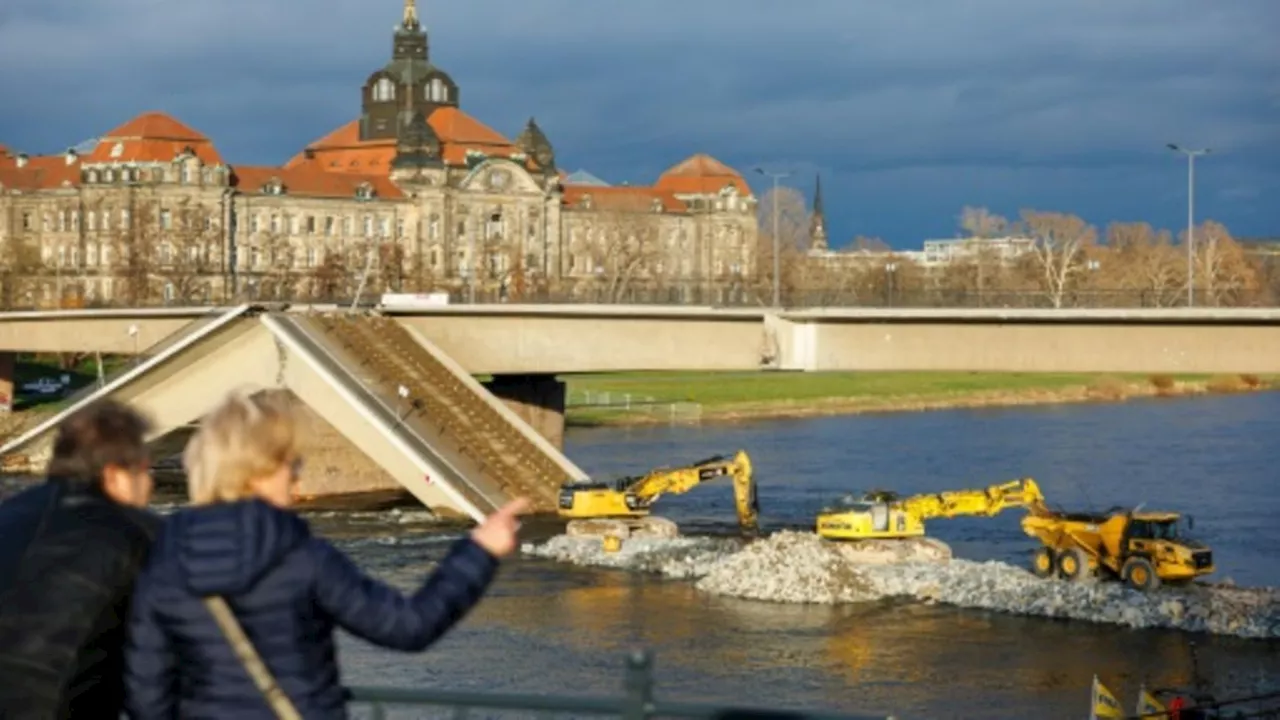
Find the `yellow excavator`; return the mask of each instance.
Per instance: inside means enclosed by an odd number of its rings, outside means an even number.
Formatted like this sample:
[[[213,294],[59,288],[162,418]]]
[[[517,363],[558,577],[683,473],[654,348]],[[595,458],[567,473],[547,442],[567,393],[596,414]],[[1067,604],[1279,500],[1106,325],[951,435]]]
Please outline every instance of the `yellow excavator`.
[[[1152,591],[1163,582],[1187,582],[1215,571],[1211,548],[1181,532],[1181,514],[1115,508],[1103,513],[1070,513],[1048,508],[1035,480],[1025,478],[979,490],[967,490],[901,497],[889,491],[875,491],[825,510],[817,517],[817,533],[830,540],[899,539],[924,536],[926,518],[968,516],[993,516],[1009,508],[1022,507],[1029,513],[1020,520],[1023,531],[1043,544],[1033,553],[1031,569],[1037,577],[1076,581],[1091,577],[1119,580],[1138,591]]]
[[[574,534],[575,525],[586,526],[582,521],[615,521],[633,531],[650,525],[643,521],[649,517],[652,505],[665,494],[684,494],[705,482],[724,477],[732,478],[738,521],[744,532],[755,533],[758,529],[758,502],[750,458],[745,451],[739,450],[734,456],[720,455],[711,457],[680,467],[655,469],[644,475],[619,478],[614,480],[567,483],[559,489],[558,515],[569,520],[568,534]],[[669,526],[674,533],[674,523]]]
[[[899,539],[924,536],[926,520],[932,518],[951,518],[961,516],[993,516],[1012,507],[1041,508],[1044,500],[1037,483],[1029,477],[980,489],[924,494],[903,498],[890,491],[872,491],[859,498],[848,498],[835,506],[823,510],[817,517],[817,535],[832,540]]]

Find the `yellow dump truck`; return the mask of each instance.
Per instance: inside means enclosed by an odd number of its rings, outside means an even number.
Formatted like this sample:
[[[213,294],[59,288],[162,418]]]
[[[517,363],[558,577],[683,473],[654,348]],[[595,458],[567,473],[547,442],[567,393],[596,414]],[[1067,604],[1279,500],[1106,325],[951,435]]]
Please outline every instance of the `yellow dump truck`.
[[[1038,508],[1022,520],[1022,529],[1044,545],[1033,553],[1032,572],[1040,577],[1058,576],[1064,579],[1075,580],[1096,576],[1106,579],[1119,579],[1140,592],[1154,590],[1163,582],[1185,582],[1212,573],[1214,569],[1212,551],[1207,545],[1186,536],[1182,531],[1183,517],[1176,512],[1142,512],[1117,508],[1105,513],[1064,513]]]

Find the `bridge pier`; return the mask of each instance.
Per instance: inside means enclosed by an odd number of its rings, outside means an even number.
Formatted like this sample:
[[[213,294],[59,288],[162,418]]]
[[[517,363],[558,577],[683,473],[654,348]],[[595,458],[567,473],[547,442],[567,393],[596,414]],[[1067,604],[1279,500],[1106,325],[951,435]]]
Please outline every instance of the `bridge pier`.
[[[15,375],[16,353],[12,352],[0,352],[0,411],[11,411],[13,407],[15,388]]]
[[[556,448],[562,450],[565,424],[566,384],[550,374],[523,374],[519,375],[495,375],[490,382],[484,383],[485,388],[504,403],[510,409]]]

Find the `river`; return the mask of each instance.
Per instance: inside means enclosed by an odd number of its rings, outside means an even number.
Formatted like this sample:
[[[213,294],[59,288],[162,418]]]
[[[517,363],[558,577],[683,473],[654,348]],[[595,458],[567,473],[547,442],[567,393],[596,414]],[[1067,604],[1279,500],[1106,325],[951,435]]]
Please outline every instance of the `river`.
[[[934,718],[1078,718],[1087,713],[1089,682],[1097,672],[1130,708],[1138,686],[1185,685],[1191,681],[1191,639],[1197,643],[1201,670],[1222,692],[1250,692],[1263,677],[1280,678],[1280,643],[1149,631],[893,602],[835,608],[768,604],[702,595],[683,582],[520,559],[510,563],[490,598],[456,631],[422,657],[379,652],[355,640],[345,643],[344,663],[349,682],[533,692],[601,693],[619,690],[624,652],[636,646],[655,650],[659,693],[688,700],[816,707],[838,711]],[[1280,393],[1124,403],[767,421],[725,426],[574,430],[566,440],[568,454],[592,475],[630,473],[745,447],[756,467],[764,527],[807,525],[824,501],[857,488],[887,487],[910,492],[978,487],[1027,475],[1035,477],[1051,502],[1079,508],[1143,504],[1192,512],[1196,533],[1214,547],[1220,579],[1243,585],[1280,585],[1280,498],[1274,476],[1280,461]],[[387,534],[384,517],[360,532],[348,520],[326,519],[347,534],[383,536],[381,540],[355,540],[348,547],[367,567],[407,588],[445,547],[441,539],[415,533],[410,522]],[[997,518],[934,521],[929,532],[950,544],[959,557],[1024,564],[1035,543],[1020,533],[1016,511]],[[661,500],[660,513],[690,527],[716,532],[732,526],[731,491],[723,485]]]
[[[658,694],[682,700],[798,707],[914,718],[1081,718],[1088,712],[1089,682],[1097,672],[1130,708],[1140,681],[1152,686],[1187,685],[1191,680],[1191,639],[1197,644],[1201,670],[1220,693],[1252,692],[1265,677],[1273,690],[1280,675],[1280,643],[1070,622],[898,602],[836,607],[767,604],[702,594],[684,582],[517,557],[508,564],[485,603],[427,654],[407,655],[383,651],[344,636],[342,662],[348,683],[542,693],[593,694],[620,692],[624,653],[642,645],[655,651]],[[1280,586],[1280,497],[1274,476],[1280,460],[1280,393],[1090,404],[753,422],[727,426],[572,430],[567,439],[567,453],[592,475],[626,474],[746,448],[755,464],[764,528],[807,526],[823,503],[843,493],[877,486],[910,492],[976,487],[1028,475],[1036,478],[1051,503],[1081,508],[1139,504],[1192,512],[1196,534],[1214,546],[1219,579],[1239,584]],[[451,541],[409,512],[314,515],[316,529],[333,537],[369,571],[406,589],[418,582]],[[1024,564],[1035,543],[1019,532],[1017,511],[995,518],[934,521],[929,533],[949,543],[959,557]],[[730,489],[720,482],[681,497],[663,498],[659,512],[689,529],[728,533],[733,515]]]

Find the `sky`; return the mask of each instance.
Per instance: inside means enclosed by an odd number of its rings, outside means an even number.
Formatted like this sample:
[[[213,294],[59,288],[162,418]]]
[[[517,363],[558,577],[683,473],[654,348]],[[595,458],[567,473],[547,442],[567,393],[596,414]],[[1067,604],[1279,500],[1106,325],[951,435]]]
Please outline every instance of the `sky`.
[[[463,110],[511,138],[534,115],[555,146],[561,168],[585,169],[612,183],[650,184],[666,168],[696,152],[706,152],[740,170],[761,196],[772,182],[751,169],[790,174],[781,181],[811,196],[815,175],[821,172],[831,244],[838,246],[858,235],[879,237],[898,249],[918,247],[923,239],[956,236],[961,207],[975,204],[1009,216],[1026,209],[1073,212],[1096,224],[1137,220],[1177,229],[1187,224],[1187,162],[1165,144],[1212,148],[1196,165],[1196,217],[1223,221],[1236,237],[1280,236],[1280,0],[1080,0],[1044,2],[1021,0],[609,0],[417,0],[431,40],[432,59],[459,83]],[[358,115],[360,86],[389,57],[392,28],[401,15],[401,0],[2,0],[0,9],[0,144],[30,153],[60,152],[148,110],[164,110],[209,136],[231,164],[280,164],[310,142]]]

